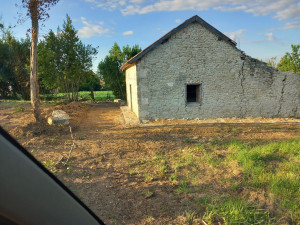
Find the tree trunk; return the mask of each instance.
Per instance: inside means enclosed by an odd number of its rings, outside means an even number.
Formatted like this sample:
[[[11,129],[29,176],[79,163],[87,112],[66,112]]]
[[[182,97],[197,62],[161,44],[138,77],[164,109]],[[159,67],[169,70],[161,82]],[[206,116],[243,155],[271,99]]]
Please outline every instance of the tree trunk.
[[[92,86],[90,89],[91,93],[91,97],[93,101],[95,100],[94,95],[94,91]]]
[[[41,122],[40,102],[39,99],[39,88],[37,76],[37,53],[38,33],[38,21],[37,12],[36,15],[32,15],[32,32],[31,44],[30,61],[30,88],[31,104],[33,108],[33,111],[36,122]]]

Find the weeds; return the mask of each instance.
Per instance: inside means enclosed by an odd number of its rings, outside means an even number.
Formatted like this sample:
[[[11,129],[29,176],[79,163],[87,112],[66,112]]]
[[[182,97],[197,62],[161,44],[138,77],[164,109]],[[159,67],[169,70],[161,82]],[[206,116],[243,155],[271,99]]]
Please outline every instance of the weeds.
[[[55,162],[52,160],[46,160],[48,161],[44,161],[43,164],[46,168],[54,174],[57,174],[58,171],[57,170],[55,167]]]
[[[293,222],[300,220],[299,212],[299,208],[300,194],[299,192],[300,188],[300,180],[299,176],[300,168],[298,161],[300,156],[300,139],[280,142],[274,142],[264,145],[260,145],[253,147],[239,145],[232,154],[233,154],[232,158],[234,158],[238,161],[242,168],[244,173],[243,184],[245,186],[249,186],[255,188],[260,188],[275,195],[278,200],[278,203],[285,212],[292,218]]]
[[[192,225],[195,220],[197,217],[197,215],[195,211],[186,211],[184,214],[185,219],[185,223],[190,224],[188,225]]]
[[[218,223],[225,224],[271,224],[272,220],[267,210],[257,208],[249,204],[247,201],[238,199],[226,198],[221,200],[218,202],[213,202],[213,204],[208,204],[206,208],[205,215],[204,213],[203,220],[210,224]]]
[[[185,143],[190,143],[193,142],[189,139],[185,139]]]
[[[129,172],[130,175],[134,175],[138,173],[134,170],[130,169]]]
[[[146,216],[145,220],[146,224],[152,224],[154,221],[155,220],[154,217],[150,216]]]
[[[16,106],[14,109],[13,113],[20,113],[25,112],[25,108],[21,106]]]
[[[146,199],[151,198],[154,194],[152,191],[148,190],[146,191],[145,191],[144,195]]]
[[[272,142],[265,144],[255,141],[248,143],[232,139],[234,140],[220,141],[214,140],[208,143],[191,145],[187,148],[179,150],[175,150],[171,153],[162,151],[154,154],[148,158],[130,164],[130,167],[143,176],[147,182],[153,182],[157,180],[163,180],[170,183],[174,187],[174,191],[180,199],[181,195],[193,196],[202,193],[208,195],[200,198],[195,198],[189,206],[196,205],[194,209],[200,210],[199,214],[203,215],[203,220],[208,224],[212,224],[218,222],[222,224],[270,224],[278,222],[281,217],[287,218],[293,224],[298,224],[300,220],[299,213],[300,191],[300,182],[299,178],[300,170],[299,162],[300,158],[300,139],[277,142]],[[276,204],[277,209],[263,209],[257,205],[262,205],[259,199],[250,200],[250,197],[245,190],[249,190],[253,193],[262,191],[265,193],[263,201],[270,201]],[[191,224],[193,220],[193,211],[185,215],[187,223]]]
[[[190,192],[190,187],[188,183],[183,181],[182,183],[181,181],[175,191],[179,194],[186,194]]]

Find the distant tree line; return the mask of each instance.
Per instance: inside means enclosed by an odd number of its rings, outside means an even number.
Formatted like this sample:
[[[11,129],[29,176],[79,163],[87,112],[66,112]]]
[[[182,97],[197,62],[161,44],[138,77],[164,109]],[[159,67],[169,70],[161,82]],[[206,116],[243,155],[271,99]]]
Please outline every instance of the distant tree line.
[[[91,90],[100,85],[100,82],[95,73],[91,70],[92,64],[93,56],[97,54],[97,49],[92,47],[91,45],[84,45],[80,40],[69,16],[68,15],[62,29],[58,28],[56,34],[51,30],[45,38],[38,44],[39,76],[41,85],[44,90],[49,90],[58,89],[67,94],[68,100],[73,101],[78,99],[78,91],[82,85]]]
[[[100,90],[100,80],[98,75],[92,71],[92,62],[93,58],[97,53],[97,49],[89,45],[84,45],[80,40],[69,16],[67,16],[66,21],[64,21],[62,30],[58,27],[56,34],[51,30],[38,45],[38,72],[39,88],[41,93],[50,93],[56,90],[67,93],[68,100],[78,100],[78,90],[90,90],[92,96],[94,90]],[[0,98],[21,98],[26,100],[30,99],[30,41],[29,37],[19,40],[13,36],[11,27],[5,29],[4,25],[0,24],[1,33],[0,42]]]
[[[2,24],[1,27],[0,50],[0,97],[5,98],[10,97],[15,98],[19,95],[24,99],[29,100],[30,98],[29,68],[30,48],[30,42],[29,38],[18,40],[12,35],[11,28],[5,28]]]
[[[43,94],[55,93],[56,91],[67,93],[67,98],[71,101],[78,100],[78,91],[91,91],[91,97],[93,97],[93,91],[100,90],[112,90],[115,96],[122,99],[126,99],[125,77],[125,73],[119,69],[126,61],[140,52],[141,48],[137,45],[131,47],[127,45],[120,48],[118,44],[114,43],[107,56],[98,64],[98,72],[95,73],[91,70],[93,57],[97,54],[97,49],[89,45],[84,45],[80,40],[69,16],[67,16],[62,26],[62,30],[59,26],[56,32],[50,30],[39,43],[37,52],[38,66],[38,70],[39,92]],[[13,36],[11,28],[6,28],[0,23],[1,32],[0,45],[0,98],[21,98],[26,100],[30,100],[30,41],[29,37],[19,40]],[[103,87],[99,84],[101,79]]]

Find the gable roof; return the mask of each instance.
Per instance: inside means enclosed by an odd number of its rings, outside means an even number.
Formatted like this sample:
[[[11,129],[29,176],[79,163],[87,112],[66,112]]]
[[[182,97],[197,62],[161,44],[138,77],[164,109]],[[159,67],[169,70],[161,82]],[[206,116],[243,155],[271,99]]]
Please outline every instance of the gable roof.
[[[124,64],[122,66],[120,69],[123,70],[127,68],[132,64],[140,59],[159,45],[163,43],[168,40],[171,36],[189,25],[190,24],[194,22],[198,22],[199,23],[204,27],[216,35],[223,40],[234,46],[236,46],[236,42],[231,39],[212,26],[202,19],[197,15],[195,15],[178,26],[163,36],[155,42],[136,55],[130,59]]]

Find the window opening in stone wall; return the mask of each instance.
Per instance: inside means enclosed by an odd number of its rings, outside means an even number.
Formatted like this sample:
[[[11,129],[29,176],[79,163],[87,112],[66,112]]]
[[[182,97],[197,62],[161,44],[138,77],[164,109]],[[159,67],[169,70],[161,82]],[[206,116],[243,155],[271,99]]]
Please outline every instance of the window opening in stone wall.
[[[201,85],[199,84],[191,84],[186,86],[186,102],[189,103],[201,103]]]

